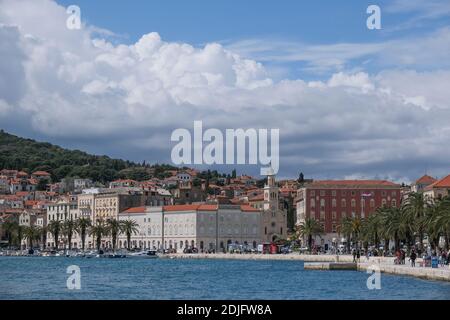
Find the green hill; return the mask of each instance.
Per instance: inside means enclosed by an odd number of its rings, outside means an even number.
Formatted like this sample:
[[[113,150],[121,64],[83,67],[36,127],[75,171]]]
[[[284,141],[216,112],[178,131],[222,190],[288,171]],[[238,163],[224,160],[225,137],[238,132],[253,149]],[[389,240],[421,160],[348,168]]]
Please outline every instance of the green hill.
[[[134,162],[117,159],[112,159],[107,156],[92,155],[78,150],[68,150],[52,144],[19,137],[0,130],[0,169],[11,169],[22,170],[30,173],[38,170],[42,170],[51,173],[53,181],[58,181],[66,177],[70,177],[89,178],[96,181],[104,183],[115,179],[122,178],[138,180],[145,180],[154,175],[160,178],[166,176],[165,171],[171,169],[176,169],[169,165],[154,165],[138,164]]]

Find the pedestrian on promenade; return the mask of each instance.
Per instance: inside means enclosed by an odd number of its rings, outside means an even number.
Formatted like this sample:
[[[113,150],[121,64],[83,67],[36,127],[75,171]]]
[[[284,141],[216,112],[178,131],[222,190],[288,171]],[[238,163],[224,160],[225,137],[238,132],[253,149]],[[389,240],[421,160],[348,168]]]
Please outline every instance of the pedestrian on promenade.
[[[411,267],[415,267],[415,261],[417,257],[416,252],[415,254],[414,248],[411,252],[410,256],[411,266]]]
[[[397,250],[395,254],[396,255],[396,259],[394,261],[395,264],[400,264],[401,262],[401,255],[400,250]]]
[[[447,259],[447,255],[445,251],[442,251],[441,258],[441,264],[443,267],[446,263]]]
[[[361,250],[357,249],[356,256],[358,264],[360,261],[360,255],[361,257],[360,251]]]
[[[356,249],[353,249],[352,251],[353,259],[353,263],[356,263]]]
[[[402,248],[401,253],[401,264],[405,264],[406,257],[406,253]]]

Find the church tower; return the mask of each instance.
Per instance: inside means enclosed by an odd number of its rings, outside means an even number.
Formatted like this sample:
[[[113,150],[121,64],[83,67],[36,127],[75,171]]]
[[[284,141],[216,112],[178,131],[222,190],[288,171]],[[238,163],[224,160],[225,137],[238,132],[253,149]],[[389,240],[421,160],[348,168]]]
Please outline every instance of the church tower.
[[[278,209],[279,197],[279,189],[276,183],[275,179],[275,175],[272,168],[271,168],[268,173],[267,178],[267,183],[264,187],[264,210],[267,211],[275,211]]]
[[[279,189],[276,183],[274,169],[270,169],[267,175],[267,183],[264,187],[264,197],[262,221],[262,240],[265,242],[271,242],[278,238],[286,239],[287,235],[287,219],[286,214],[283,209],[280,209],[279,202]]]

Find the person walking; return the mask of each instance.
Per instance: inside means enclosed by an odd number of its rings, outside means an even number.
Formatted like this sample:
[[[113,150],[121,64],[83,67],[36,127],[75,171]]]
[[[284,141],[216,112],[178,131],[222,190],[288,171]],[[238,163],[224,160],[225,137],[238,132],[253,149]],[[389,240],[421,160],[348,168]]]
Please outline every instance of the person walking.
[[[411,266],[411,267],[415,267],[415,261],[417,257],[416,252],[415,254],[414,248],[411,252],[410,256]]]
[[[356,249],[353,249],[352,251],[353,259],[353,263],[356,263]]]
[[[358,264],[360,261],[360,255],[361,257],[360,251],[361,250],[357,249],[356,256]]]

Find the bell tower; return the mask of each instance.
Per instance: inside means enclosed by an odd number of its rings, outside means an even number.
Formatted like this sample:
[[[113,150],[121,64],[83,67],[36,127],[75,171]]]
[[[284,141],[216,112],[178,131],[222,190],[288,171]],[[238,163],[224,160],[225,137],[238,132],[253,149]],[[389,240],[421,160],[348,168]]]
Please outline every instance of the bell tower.
[[[270,211],[274,212],[274,211],[278,210],[279,193],[279,189],[276,184],[275,178],[275,174],[272,168],[268,171],[267,178],[267,183],[264,187],[264,210],[266,211]]]

